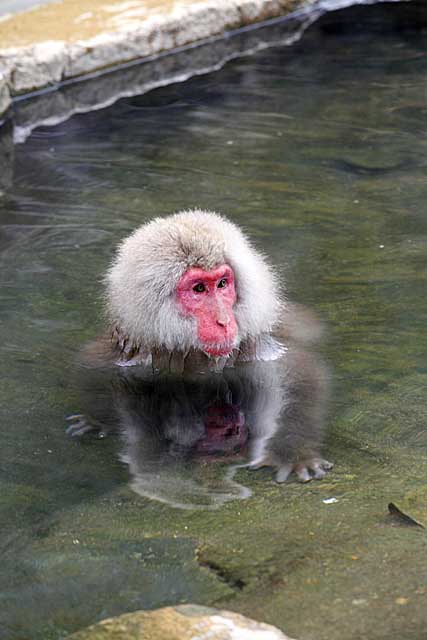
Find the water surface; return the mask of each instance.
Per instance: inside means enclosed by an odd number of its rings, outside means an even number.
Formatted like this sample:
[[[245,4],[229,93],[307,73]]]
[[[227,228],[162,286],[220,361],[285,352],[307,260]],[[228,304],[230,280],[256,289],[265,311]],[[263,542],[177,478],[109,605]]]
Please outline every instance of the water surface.
[[[110,615],[177,602],[218,604],[279,625],[290,635],[301,638],[418,638],[425,632],[426,546],[424,530],[395,525],[387,515],[388,502],[419,494],[425,485],[427,433],[425,429],[426,333],[426,36],[422,31],[371,30],[365,22],[360,31],[313,27],[298,46],[277,48],[232,62],[221,71],[139,97],[125,99],[103,112],[75,116],[57,127],[37,129],[10,157],[3,154],[0,194],[0,311],[2,521],[1,638],[56,638]],[[284,275],[289,297],[312,308],[328,327],[321,355],[335,373],[323,452],[336,467],[321,483],[275,485],[273,472],[242,470],[233,477],[252,497],[238,493],[216,510],[181,510],[132,490],[129,462],[118,437],[71,439],[65,435],[65,416],[81,411],[80,389],[74,384],[73,361],[81,345],[98,334],[102,328],[101,280],[117,242],[144,220],[192,207],[220,210],[244,228]],[[227,464],[195,464],[190,480],[216,487],[227,474]],[[3,129],[2,148],[10,153],[7,135]]]

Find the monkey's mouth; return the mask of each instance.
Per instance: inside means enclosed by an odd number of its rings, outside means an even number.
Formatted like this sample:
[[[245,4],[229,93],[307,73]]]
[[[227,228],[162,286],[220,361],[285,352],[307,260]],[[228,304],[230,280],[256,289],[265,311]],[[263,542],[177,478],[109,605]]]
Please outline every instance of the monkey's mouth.
[[[223,343],[225,344],[203,345],[203,351],[210,357],[228,357],[232,352],[234,347],[234,343]]]

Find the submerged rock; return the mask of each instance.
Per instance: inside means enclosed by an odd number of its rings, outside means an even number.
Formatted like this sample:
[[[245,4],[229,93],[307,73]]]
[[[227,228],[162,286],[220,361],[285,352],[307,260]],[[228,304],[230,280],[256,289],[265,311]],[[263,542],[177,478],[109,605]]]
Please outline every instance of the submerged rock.
[[[99,640],[103,639],[126,640],[291,640],[275,627],[255,621],[233,612],[195,605],[182,605],[174,607],[167,607],[151,611],[138,611],[113,618],[107,619],[69,636],[68,640]]]
[[[410,525],[415,525],[423,528],[427,528],[427,489],[424,487],[418,487],[412,489],[401,496],[397,496],[393,501],[389,503],[388,509],[391,514],[405,524]]]

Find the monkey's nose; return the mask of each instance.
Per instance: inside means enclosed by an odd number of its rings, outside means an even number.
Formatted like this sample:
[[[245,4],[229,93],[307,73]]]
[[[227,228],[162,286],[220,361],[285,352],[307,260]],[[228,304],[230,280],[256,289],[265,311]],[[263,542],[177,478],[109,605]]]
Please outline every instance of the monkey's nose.
[[[228,314],[224,312],[222,312],[218,314],[216,321],[218,325],[222,327],[226,327],[229,324],[230,320]]]

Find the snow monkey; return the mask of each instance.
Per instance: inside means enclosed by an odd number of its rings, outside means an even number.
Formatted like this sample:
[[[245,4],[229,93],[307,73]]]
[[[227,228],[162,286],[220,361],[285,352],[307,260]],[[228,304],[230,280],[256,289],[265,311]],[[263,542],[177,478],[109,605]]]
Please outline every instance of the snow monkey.
[[[120,350],[120,361],[130,361],[138,354],[138,360],[147,362],[160,352],[176,356],[185,369],[186,359],[197,353],[216,360],[216,365],[223,367],[239,359],[273,359],[281,354],[281,346],[271,339],[271,330],[279,322],[281,305],[277,283],[269,266],[236,226],[217,214],[197,210],[180,213],[166,218],[158,218],[139,228],[121,244],[112,266],[107,275],[107,304],[116,348]]]
[[[278,279],[267,262],[236,225],[216,213],[194,210],[152,220],[139,228],[121,243],[106,277],[106,305],[110,333],[87,350],[86,359],[104,369],[107,361],[117,366],[121,383],[116,383],[113,405],[126,441],[127,459],[134,475],[146,478],[140,468],[147,468],[147,438],[158,454],[166,442],[175,449],[204,453],[229,451],[231,442],[247,446],[250,467],[271,466],[276,468],[278,481],[285,481],[293,471],[301,481],[321,478],[332,465],[318,456],[321,443],[321,425],[325,401],[325,371],[312,354],[284,343],[283,337],[289,334],[289,325],[296,325],[296,315],[282,299]],[[77,422],[68,429],[72,435],[80,435],[89,429],[85,420],[77,416]],[[139,455],[135,443],[142,437],[146,442]],[[111,413],[107,418],[95,419],[98,425],[112,422]]]

